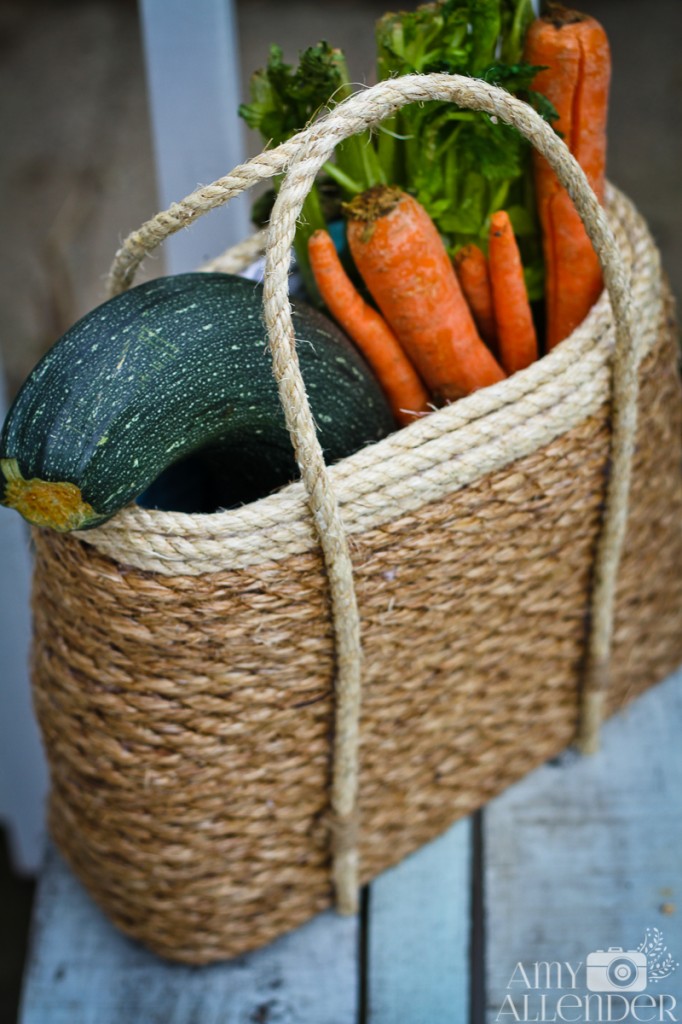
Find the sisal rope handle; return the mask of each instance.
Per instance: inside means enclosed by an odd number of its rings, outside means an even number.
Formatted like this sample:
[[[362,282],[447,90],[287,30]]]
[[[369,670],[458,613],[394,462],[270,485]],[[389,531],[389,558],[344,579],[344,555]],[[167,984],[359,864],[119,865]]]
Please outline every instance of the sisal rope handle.
[[[595,559],[591,601],[591,628],[587,645],[579,742],[584,750],[595,750],[607,692],[617,575],[625,532],[637,413],[639,356],[632,340],[628,275],[605,216],[580,167],[554,131],[531,107],[497,87],[461,76],[438,73],[390,79],[352,96],[284,144],[262,154],[150,220],[126,240],[116,256],[110,275],[110,291],[114,294],[127,288],[144,256],[169,235],[263,179],[288,169],[273,208],[266,249],[265,316],[278,390],[323,553],[329,581],[336,650],[336,699],[332,789],[333,874],[338,908],[344,913],[357,910],[358,863],[357,850],[357,811],[361,665],[360,627],[347,537],[316,433],[297,358],[288,287],[291,244],[304,200],[318,172],[340,142],[354,134],[375,127],[406,104],[431,100],[449,101],[468,109],[483,111],[515,127],[549,163],[576,206],[599,259],[614,316],[616,338],[612,366],[612,416],[611,461],[604,511]]]

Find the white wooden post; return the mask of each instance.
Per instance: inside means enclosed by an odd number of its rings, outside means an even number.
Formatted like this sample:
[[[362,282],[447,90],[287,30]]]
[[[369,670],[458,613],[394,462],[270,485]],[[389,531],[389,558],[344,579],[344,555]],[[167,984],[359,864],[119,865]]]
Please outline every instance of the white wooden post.
[[[142,0],[140,4],[158,190],[159,207],[164,209],[202,184],[210,183],[244,160],[243,125],[236,112],[240,101],[238,48],[236,40],[236,24],[232,0],[202,0],[198,4],[182,0]],[[165,266],[168,273],[188,272],[249,234],[249,198],[245,197],[231,202],[228,209],[217,210],[172,237],[164,246]]]

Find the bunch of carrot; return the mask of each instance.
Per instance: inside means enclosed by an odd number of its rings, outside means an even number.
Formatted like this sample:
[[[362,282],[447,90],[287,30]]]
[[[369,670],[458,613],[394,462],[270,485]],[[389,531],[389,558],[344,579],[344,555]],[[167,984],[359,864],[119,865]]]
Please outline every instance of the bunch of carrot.
[[[401,426],[440,404],[452,401],[524,369],[539,357],[539,345],[531,302],[541,298],[544,260],[544,350],[551,350],[581,323],[603,288],[599,263],[573,204],[544,158],[530,156],[518,133],[481,115],[436,102],[405,107],[383,133],[346,140],[324,168],[326,186],[309,194],[295,241],[297,260],[312,302],[323,303],[368,359],[383,387]],[[482,77],[528,99],[556,126],[601,201],[605,184],[606,118],[611,59],[604,29],[592,18],[549,1],[544,16],[535,19],[529,0],[435,0],[412,11],[385,15],[377,24],[379,77],[442,69]],[[275,143],[287,138],[327,102],[332,104],[352,91],[343,53],[323,43],[304,51],[297,71],[283,62],[281,49],[272,46],[267,67],[253,76],[251,103],[239,109],[247,121]],[[349,277],[325,227],[341,208],[346,212],[348,245],[354,266]]]
[[[606,128],[611,61],[607,36],[602,26],[592,17],[550,2],[545,15],[532,21],[526,32],[523,55],[525,62],[539,69],[533,81],[533,90],[550,102],[555,114],[555,127],[580,165],[600,202],[605,198]],[[540,221],[544,256],[545,326],[545,348],[550,351],[581,323],[602,291],[603,283],[599,261],[571,199],[544,158],[533,153],[536,203]],[[495,327],[505,369],[512,373],[521,366],[504,359],[505,337],[516,336],[522,365],[527,365],[528,354],[532,349],[527,309],[516,306],[520,318],[514,327],[495,297],[495,281],[505,280],[494,264],[499,263],[499,248],[494,241],[498,231],[510,232],[510,226],[504,226],[498,212],[491,219],[489,266],[497,324],[493,324],[483,253],[469,247],[456,256],[461,282],[484,338],[494,342]]]
[[[378,309],[365,302],[347,275],[328,232],[317,230],[309,241],[309,256],[317,287],[330,312],[359,347],[381,381],[398,422],[403,425],[438,404],[454,400],[497,381],[537,359],[537,342],[518,249],[508,216],[503,210],[492,217],[488,261],[475,246],[459,264],[459,279],[434,224],[416,199],[392,186],[375,186],[348,203],[348,241],[353,261]],[[496,345],[496,357],[480,336],[487,331],[486,342]]]
[[[555,126],[585,173],[600,202],[604,199],[606,151],[606,126],[611,62],[607,36],[602,26],[593,18],[551,2],[545,15],[531,23],[525,38],[525,59],[541,68],[533,86],[551,101],[558,115]],[[549,350],[571,333],[583,320],[602,290],[602,277],[599,262],[571,200],[544,159],[534,154],[536,198],[542,231],[545,271],[546,342]]]
[[[383,385],[399,424],[403,425],[437,405],[454,400],[525,368],[538,358],[538,342],[519,250],[508,212],[499,209],[490,216],[487,255],[474,243],[459,248],[451,262],[435,224],[415,198],[395,186],[376,185],[346,203],[348,244],[356,268],[377,308],[367,303],[349,278],[326,230],[317,230],[308,241],[308,254],[316,285],[326,306],[364,354]],[[527,29],[524,55],[529,64],[540,67],[532,86],[552,103],[558,115],[557,126],[601,201],[604,193],[606,115],[610,60],[605,32],[594,19],[554,4]],[[545,260],[546,348],[551,349],[580,324],[602,290],[599,262],[570,199],[543,158],[534,159],[536,193]]]

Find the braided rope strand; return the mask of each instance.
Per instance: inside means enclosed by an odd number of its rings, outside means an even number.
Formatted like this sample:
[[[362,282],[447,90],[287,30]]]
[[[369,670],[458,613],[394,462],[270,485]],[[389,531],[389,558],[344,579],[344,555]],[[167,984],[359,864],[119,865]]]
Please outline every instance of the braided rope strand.
[[[320,135],[293,160],[275,203],[266,252],[264,307],[275,373],[286,418],[322,548],[329,581],[336,652],[335,688],[336,692],[332,785],[331,789],[333,866],[332,870],[338,910],[343,913],[356,913],[358,908],[358,860],[356,840],[356,809],[359,769],[358,758],[361,691],[361,655],[360,625],[348,539],[316,432],[297,358],[288,287],[288,268],[297,219],[320,166],[332,154],[335,144],[334,135]]]

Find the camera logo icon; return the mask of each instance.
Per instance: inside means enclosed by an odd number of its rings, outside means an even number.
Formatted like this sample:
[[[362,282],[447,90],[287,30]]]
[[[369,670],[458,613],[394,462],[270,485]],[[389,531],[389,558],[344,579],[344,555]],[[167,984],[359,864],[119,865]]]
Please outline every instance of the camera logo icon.
[[[643,992],[647,986],[647,957],[643,952],[636,950],[625,950],[621,947],[609,947],[609,950],[596,950],[586,956],[586,980],[588,990],[598,992]]]

